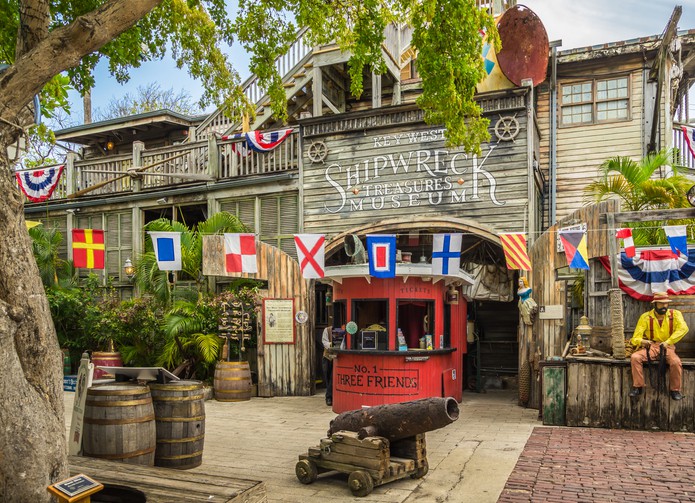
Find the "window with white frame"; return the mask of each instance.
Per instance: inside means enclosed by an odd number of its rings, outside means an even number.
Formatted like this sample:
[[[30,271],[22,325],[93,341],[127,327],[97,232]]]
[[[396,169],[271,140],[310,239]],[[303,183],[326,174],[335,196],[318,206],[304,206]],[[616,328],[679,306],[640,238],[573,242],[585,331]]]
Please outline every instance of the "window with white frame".
[[[620,121],[629,119],[629,76],[610,78],[571,83],[561,85],[561,125],[565,126]]]

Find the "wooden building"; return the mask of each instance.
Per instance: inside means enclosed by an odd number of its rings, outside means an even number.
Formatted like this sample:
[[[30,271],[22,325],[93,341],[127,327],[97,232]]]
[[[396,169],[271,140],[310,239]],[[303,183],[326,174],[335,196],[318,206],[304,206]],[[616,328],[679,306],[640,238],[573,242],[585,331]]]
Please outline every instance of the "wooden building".
[[[695,31],[668,32],[667,41],[658,36],[563,52],[553,47],[544,58],[549,70],[538,79],[512,83],[491,53],[492,69],[476,97],[489,121],[490,140],[476,157],[445,145],[443,127],[424,124],[423,112],[414,104],[421,88],[408,28],[389,26],[382,49],[388,70],[385,75],[366,75],[364,95],[359,99],[349,96],[348,57],[335,46],[309,47],[301,30],[288,53],[276,62],[282,71],[293,133],[271,152],[239,155],[242,139],[222,140],[221,136],[241,129],[219,110],[204,118],[190,118],[166,111],[81,126],[57,132],[57,140],[83,144],[82,156],[69,155],[63,181],[48,202],[25,204],[26,217],[60,229],[66,237],[72,228],[98,228],[107,230],[107,264],[105,272],[128,297],[133,287],[121,269],[127,257],[135,260],[144,246],[143,224],[162,216],[192,225],[219,211],[230,211],[252,228],[262,242],[295,259],[293,235],[300,232],[327,234],[327,266],[338,266],[349,261],[342,242],[346,235],[396,234],[400,251],[412,254],[412,262],[429,261],[433,232],[463,232],[462,269],[473,281],[452,284],[467,304],[455,334],[444,334],[459,341],[464,386],[480,390],[484,380],[517,373],[522,364],[556,354],[567,335],[567,322],[554,319],[541,334],[520,324],[515,293],[517,275],[507,272],[498,234],[504,232],[525,232],[531,245],[549,226],[583,206],[583,189],[595,176],[599,163],[617,154],[641,157],[648,149],[682,145],[682,137],[675,128],[674,110],[682,110],[695,68]],[[264,386],[266,395],[303,394],[314,392],[306,383],[319,374],[317,354],[302,341],[302,350],[311,353],[305,358],[292,353],[290,365],[269,370],[269,360],[258,360],[259,373],[284,384]],[[302,290],[302,305],[311,309],[310,330],[316,337],[327,324],[332,285],[316,282]],[[244,85],[248,97],[257,105],[257,116],[250,129],[273,130],[282,126],[270,115],[268,98],[253,75]],[[554,281],[554,277],[531,276],[533,289],[554,304],[566,304],[566,283]],[[515,2],[480,2],[498,15],[515,8]],[[530,249],[535,261],[545,261],[547,256],[536,247]],[[72,254],[67,242],[64,254]]]

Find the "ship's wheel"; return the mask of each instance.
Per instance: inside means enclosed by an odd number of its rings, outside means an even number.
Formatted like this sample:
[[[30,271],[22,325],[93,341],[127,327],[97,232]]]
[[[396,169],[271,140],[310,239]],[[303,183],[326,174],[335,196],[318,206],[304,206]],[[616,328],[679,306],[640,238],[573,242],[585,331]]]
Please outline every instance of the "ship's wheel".
[[[313,163],[322,162],[326,158],[328,153],[328,149],[325,143],[321,141],[316,141],[311,144],[308,149],[307,154],[309,158]]]
[[[494,127],[495,134],[499,141],[513,141],[518,135],[520,131],[519,121],[513,116],[500,116],[500,118],[497,122]]]

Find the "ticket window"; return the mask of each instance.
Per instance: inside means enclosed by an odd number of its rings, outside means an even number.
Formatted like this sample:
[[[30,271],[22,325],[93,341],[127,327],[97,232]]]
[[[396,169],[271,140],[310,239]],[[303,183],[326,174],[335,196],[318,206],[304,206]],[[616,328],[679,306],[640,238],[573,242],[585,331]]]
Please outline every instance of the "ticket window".
[[[386,330],[388,330],[387,322],[388,318],[388,300],[373,300],[353,300],[351,304],[352,306],[352,320],[358,325],[358,333],[351,337],[350,346],[351,349],[361,349],[361,331],[365,330],[370,331],[378,327],[382,327]],[[382,349],[385,342],[379,343],[382,337],[377,337],[377,348]]]
[[[435,339],[436,329],[434,325],[435,307],[434,301],[424,300],[399,300],[397,303],[397,310],[398,328],[400,328],[405,338],[408,348],[420,348],[420,339],[427,334],[433,335],[433,344]]]

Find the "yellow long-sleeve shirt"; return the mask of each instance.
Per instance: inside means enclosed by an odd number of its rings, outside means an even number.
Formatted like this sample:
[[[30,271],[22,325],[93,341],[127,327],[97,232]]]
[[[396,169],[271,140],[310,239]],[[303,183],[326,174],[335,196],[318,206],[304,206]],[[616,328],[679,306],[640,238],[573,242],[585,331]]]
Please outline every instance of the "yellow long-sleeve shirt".
[[[660,324],[656,316],[655,310],[651,310],[641,315],[635,329],[630,343],[634,346],[640,346],[643,339],[646,338],[658,342],[666,342],[671,345],[675,344],[683,338],[688,332],[688,327],[680,311],[673,309],[669,309]],[[670,328],[669,316],[673,315],[673,328],[671,332]],[[650,326],[653,326],[653,334],[651,333]],[[650,324],[650,317],[653,321]]]

